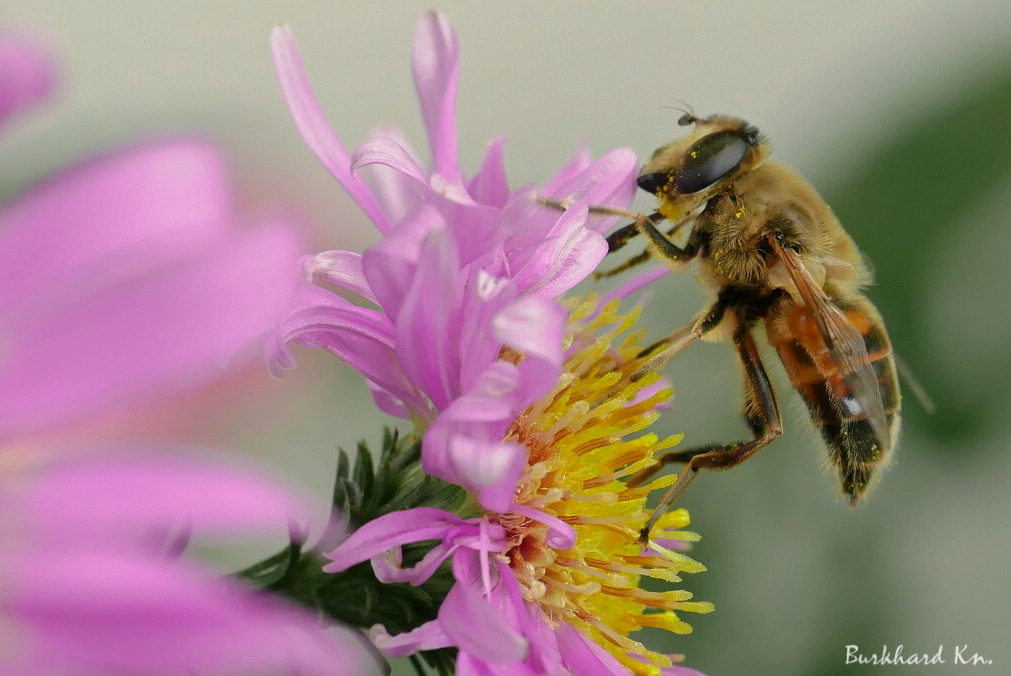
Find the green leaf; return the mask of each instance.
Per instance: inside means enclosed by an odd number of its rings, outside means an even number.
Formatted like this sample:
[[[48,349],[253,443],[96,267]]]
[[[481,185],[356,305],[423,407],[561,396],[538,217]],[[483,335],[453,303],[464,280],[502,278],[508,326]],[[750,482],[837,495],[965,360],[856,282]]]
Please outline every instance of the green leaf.
[[[439,608],[455,581],[448,564],[444,564],[428,581],[418,586],[403,583],[385,584],[376,579],[370,563],[364,562],[337,574],[323,573],[326,558],[319,552],[303,551],[300,543],[294,541],[286,549],[236,574],[262,588],[277,592],[327,618],[363,629],[381,623],[393,634],[409,631],[436,618]],[[475,512],[468,506],[466,493],[460,487],[426,475],[421,467],[421,443],[413,438],[402,439],[396,432],[385,429],[380,455],[376,460],[364,441],[359,443],[353,469],[347,451],[339,448],[332,503],[336,519],[345,520],[352,531],[385,514],[418,507],[436,507],[466,516]],[[453,676],[456,650],[444,649],[422,653],[422,657],[430,669],[443,676]],[[435,543],[412,543],[402,548],[404,566],[419,562]]]

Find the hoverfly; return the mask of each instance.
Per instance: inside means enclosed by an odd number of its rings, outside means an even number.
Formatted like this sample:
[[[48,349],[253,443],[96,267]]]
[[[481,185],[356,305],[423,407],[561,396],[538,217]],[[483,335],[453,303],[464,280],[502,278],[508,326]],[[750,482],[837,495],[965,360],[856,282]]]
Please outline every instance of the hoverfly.
[[[609,253],[622,248],[633,235],[642,234],[648,250],[615,269],[596,276],[609,276],[654,257],[679,272],[691,261],[698,261],[697,279],[710,296],[710,304],[689,323],[646,349],[647,363],[639,372],[658,370],[698,338],[724,339],[733,345],[744,375],[744,414],[754,438],[702,446],[664,455],[663,462],[684,463],[684,470],[665,495],[639,535],[644,544],[657,520],[676,500],[701,469],[726,469],[744,462],[783,432],[776,394],[761,359],[753,332],[760,322],[827,445],[832,464],[837,468],[843,492],[854,506],[865,493],[872,477],[894,446],[900,422],[900,396],[890,342],[878,311],[861,292],[871,276],[854,243],[819,194],[797,172],[769,158],[770,146],[757,129],[740,118],[718,115],[701,118],[687,112],[678,122],[693,129],[688,136],[659,148],[638,174],[637,186],[659,198],[658,210],[649,216],[607,207],[592,207],[590,213],[626,216],[635,220],[608,236]],[[683,227],[691,227],[683,246],[675,243],[677,234]],[[665,234],[656,227],[664,219],[674,226]],[[564,209],[564,203],[542,199],[542,203]],[[640,483],[659,466],[636,478]]]

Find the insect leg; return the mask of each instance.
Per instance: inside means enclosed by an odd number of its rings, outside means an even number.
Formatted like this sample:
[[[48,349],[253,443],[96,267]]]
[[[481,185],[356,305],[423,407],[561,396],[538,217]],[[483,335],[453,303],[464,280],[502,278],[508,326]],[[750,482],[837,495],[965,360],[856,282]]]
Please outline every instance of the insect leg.
[[[594,280],[613,277],[631,268],[651,260],[652,256],[648,250],[643,252],[626,260],[625,262],[611,269],[604,271],[597,271],[592,274]]]
[[[680,476],[663,497],[640,532],[640,539],[644,545],[648,543],[650,532],[660,518],[677,500],[696,475],[700,469],[727,469],[742,463],[781,434],[782,426],[777,400],[769,378],[761,361],[756,344],[749,327],[740,319],[733,337],[733,342],[743,368],[745,383],[745,411],[748,423],[754,435],[754,439],[727,444],[710,445],[666,455],[662,462],[682,462],[686,463]]]
[[[639,353],[639,357],[650,357],[636,371],[632,377],[634,381],[649,373],[664,369],[665,365],[693,342],[719,326],[723,319],[726,311],[732,301],[727,295],[721,295],[700,318],[691,324],[680,328],[670,334],[648,346]]]
[[[608,246],[608,254],[620,249],[632,238],[640,234],[634,222],[625,225],[612,232],[606,239]],[[659,212],[655,212],[646,218],[652,222],[658,222],[665,219]],[[591,207],[590,214],[595,213],[594,208]]]

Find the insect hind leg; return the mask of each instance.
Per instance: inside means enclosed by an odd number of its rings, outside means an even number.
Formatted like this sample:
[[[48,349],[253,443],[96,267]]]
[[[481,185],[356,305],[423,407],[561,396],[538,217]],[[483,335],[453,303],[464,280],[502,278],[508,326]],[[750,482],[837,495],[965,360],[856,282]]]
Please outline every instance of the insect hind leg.
[[[741,322],[735,332],[733,342],[743,368],[745,380],[745,399],[746,415],[754,436],[752,440],[723,444],[713,444],[667,454],[661,459],[663,463],[684,462],[685,466],[677,480],[665,494],[640,532],[640,540],[644,545],[648,543],[650,533],[660,518],[677,500],[701,469],[728,469],[742,463],[767,445],[783,432],[777,400],[769,378],[762,363],[753,337],[747,325]],[[638,475],[632,479],[641,484]]]

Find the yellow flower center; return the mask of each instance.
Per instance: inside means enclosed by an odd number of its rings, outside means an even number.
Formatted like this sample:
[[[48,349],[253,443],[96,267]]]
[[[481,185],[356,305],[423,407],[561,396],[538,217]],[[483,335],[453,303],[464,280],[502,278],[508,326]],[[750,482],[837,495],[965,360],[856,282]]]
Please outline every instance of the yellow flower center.
[[[690,521],[684,508],[665,513],[653,531],[654,546],[644,552],[637,537],[650,514],[645,502],[650,492],[669,486],[677,477],[669,474],[639,486],[628,485],[638,473],[657,464],[657,455],[680,442],[681,434],[660,440],[653,432],[635,436],[659,418],[655,407],[672,396],[670,388],[648,393],[659,377],[654,373],[633,381],[632,376],[645,361],[640,357],[645,330],[629,331],[639,315],[639,308],[619,316],[617,299],[599,308],[595,294],[569,300],[569,356],[556,388],[517,418],[506,437],[529,448],[529,464],[521,480],[515,503],[542,511],[572,526],[578,537],[570,550],[555,550],[546,542],[548,527],[514,512],[497,516],[510,535],[510,547],[499,555],[513,568],[526,600],[539,603],[551,623],[568,623],[606,649],[634,673],[655,676],[673,662],[671,656],[650,650],[628,635],[642,627],[655,627],[682,634],[692,630],[678,615],[678,611],[706,613],[714,609],[711,603],[690,601],[692,594],[684,590],[648,591],[638,588],[643,576],[670,582],[681,582],[680,573],[705,571],[705,567],[691,558],[656,544],[657,540],[697,541],[697,534],[682,530]]]

